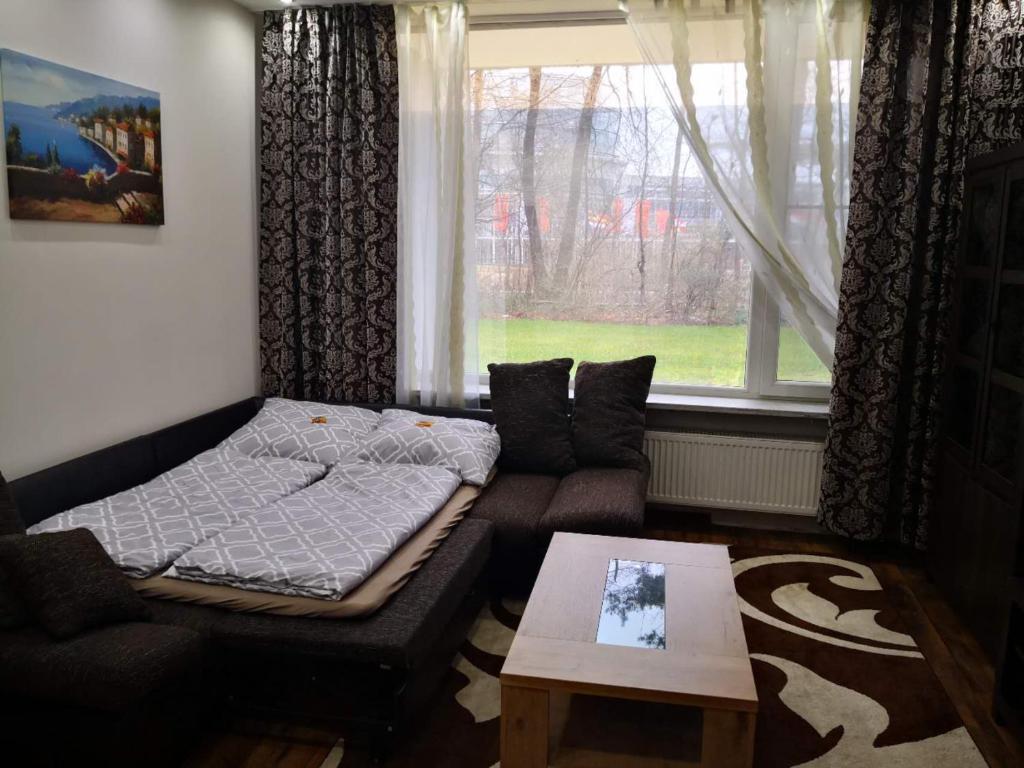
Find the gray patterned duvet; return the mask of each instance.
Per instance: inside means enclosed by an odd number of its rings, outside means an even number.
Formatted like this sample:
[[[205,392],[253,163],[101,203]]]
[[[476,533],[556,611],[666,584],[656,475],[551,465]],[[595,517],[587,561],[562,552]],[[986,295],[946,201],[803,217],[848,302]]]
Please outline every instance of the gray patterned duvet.
[[[380,414],[373,411],[353,406],[333,405],[268,397],[258,414],[221,443],[221,447],[233,448],[253,458],[274,456],[318,463],[331,466],[351,456],[361,443],[378,425],[381,419]]]
[[[326,468],[318,464],[280,458],[251,458],[229,448],[214,448],[144,484],[101,500],[71,509],[32,526],[28,533],[36,533],[85,527],[92,531],[113,559],[129,576],[144,578],[162,570],[191,548],[235,524],[243,517],[309,485],[324,475]]]
[[[475,420],[422,415],[416,412],[397,409],[385,409],[377,428],[365,437],[353,457],[359,460],[387,464],[411,464],[444,467],[458,474],[464,482],[483,487],[500,451],[500,439],[495,426]]]
[[[183,579],[287,595],[339,600],[376,570],[390,555],[444,506],[460,484],[458,475],[444,467],[354,462],[339,464],[321,481],[252,514],[181,556],[166,575]]]

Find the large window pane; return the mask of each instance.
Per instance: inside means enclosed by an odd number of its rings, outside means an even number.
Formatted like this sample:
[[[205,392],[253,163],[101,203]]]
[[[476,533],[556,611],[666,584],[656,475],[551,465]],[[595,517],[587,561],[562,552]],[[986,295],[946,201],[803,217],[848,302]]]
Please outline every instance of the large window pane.
[[[778,381],[793,382],[830,383],[832,373],[825,367],[811,348],[795,329],[783,320],[780,329],[777,371],[776,377]]]
[[[473,74],[473,132],[481,153],[477,209],[477,263],[480,298],[480,358],[482,372],[488,362],[524,361],[563,356],[596,362],[653,353],[659,357],[654,379],[660,383],[744,387],[752,275],[681,136],[662,88],[647,67],[635,64],[476,69]],[[736,63],[701,65],[726,67],[734,81]]]
[[[480,325],[479,338],[481,360],[521,362],[571,355],[577,362],[621,360],[643,354],[654,354],[658,357],[657,380],[664,383],[680,383],[741,388],[744,381],[744,366],[747,344],[746,327],[742,325],[701,326],[697,325],[645,325],[634,323],[592,322],[520,318],[483,318]]]

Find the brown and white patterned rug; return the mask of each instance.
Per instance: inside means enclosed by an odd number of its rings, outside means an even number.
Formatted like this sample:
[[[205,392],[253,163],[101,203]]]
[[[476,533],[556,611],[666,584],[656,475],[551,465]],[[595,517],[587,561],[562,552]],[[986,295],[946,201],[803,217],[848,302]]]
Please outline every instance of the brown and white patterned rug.
[[[755,752],[756,768],[983,768],[987,765],[912,637],[907,634],[875,573],[867,565],[843,559],[803,554],[760,554],[733,547],[733,568],[760,701]],[[387,765],[397,768],[494,768],[498,765],[500,698],[498,676],[525,604],[494,601],[483,609],[419,731]],[[363,755],[348,753],[340,742],[321,768],[355,768],[367,764]]]

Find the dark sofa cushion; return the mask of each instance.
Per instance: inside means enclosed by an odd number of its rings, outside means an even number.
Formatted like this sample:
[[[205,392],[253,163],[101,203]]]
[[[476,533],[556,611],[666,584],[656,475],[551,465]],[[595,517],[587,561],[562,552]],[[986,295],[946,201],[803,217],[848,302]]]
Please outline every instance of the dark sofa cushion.
[[[0,566],[34,620],[55,638],[70,638],[92,628],[119,622],[149,620],[148,608],[107,554],[92,532],[86,529],[74,529],[69,531],[0,538]]]
[[[539,524],[559,486],[560,477],[550,475],[526,474],[501,472],[489,484],[475,503],[469,514],[475,519],[487,519],[495,525],[495,537],[490,568],[493,586],[505,594],[527,594],[543,560],[544,548],[539,536]]]
[[[576,373],[572,427],[573,448],[579,467],[597,466],[627,468],[644,471],[647,465],[642,452],[645,421],[646,403],[656,361],[655,356],[644,356],[630,360],[607,363],[581,363]]]
[[[568,384],[573,360],[566,358],[521,364],[489,364],[491,405],[501,442],[501,454],[498,461],[499,469],[515,472],[529,472],[562,475],[575,470],[569,413]]]
[[[31,620],[15,588],[6,575],[5,571],[0,567],[0,630],[5,629],[18,628],[29,624]],[[25,534],[12,534],[12,536],[22,536]],[[8,537],[0,537],[1,540]]]
[[[559,485],[560,478],[552,475],[523,474],[501,472],[497,475],[485,489],[472,508],[471,514],[474,518],[490,520],[495,526],[496,543],[504,548],[520,549],[529,546],[536,536],[538,525]]]
[[[0,473],[0,535],[15,534],[25,534],[25,525],[20,516],[7,482],[2,473]]]
[[[74,638],[56,642],[36,627],[5,633],[0,647],[0,688],[34,699],[56,702],[115,712],[129,709],[151,694],[195,671],[201,672],[203,645],[199,635],[185,628],[144,623],[125,623],[91,631]]]
[[[0,569],[0,629],[6,629],[24,626],[29,620],[26,611],[13,586],[7,578],[4,572]],[[3,475],[0,472],[0,537],[11,535],[24,535],[25,527],[21,520]]]
[[[586,468],[578,470],[562,479],[547,510],[539,522],[539,530],[549,539],[551,534],[557,531],[611,535],[635,534],[643,527],[646,494],[647,472],[630,469],[608,468]]]

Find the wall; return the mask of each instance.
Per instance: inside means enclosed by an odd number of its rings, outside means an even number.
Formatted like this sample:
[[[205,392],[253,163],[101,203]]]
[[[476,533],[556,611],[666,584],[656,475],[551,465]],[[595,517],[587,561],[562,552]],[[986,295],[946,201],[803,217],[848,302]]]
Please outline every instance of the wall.
[[[0,46],[155,90],[161,94],[166,225],[160,228],[9,220],[5,173],[0,184],[0,470],[12,478],[256,393],[258,368],[254,119],[257,16],[226,0],[4,0]]]

